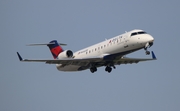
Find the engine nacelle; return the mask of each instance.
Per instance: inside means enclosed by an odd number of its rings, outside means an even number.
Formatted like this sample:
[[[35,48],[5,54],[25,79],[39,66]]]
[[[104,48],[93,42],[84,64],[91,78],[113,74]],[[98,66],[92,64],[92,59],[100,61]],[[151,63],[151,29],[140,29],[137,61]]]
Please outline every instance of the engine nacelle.
[[[62,52],[58,55],[59,60],[61,58],[69,58],[73,57],[73,52],[70,50],[66,50]]]

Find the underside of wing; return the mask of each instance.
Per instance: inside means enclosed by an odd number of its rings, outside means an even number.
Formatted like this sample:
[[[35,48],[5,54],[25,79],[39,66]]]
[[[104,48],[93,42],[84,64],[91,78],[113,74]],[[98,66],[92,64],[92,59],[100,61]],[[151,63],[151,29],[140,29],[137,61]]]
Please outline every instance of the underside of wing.
[[[129,64],[141,62],[145,61],[156,60],[154,59],[150,59],[136,58],[129,58],[123,57],[125,58],[121,58],[120,60],[115,60],[114,63],[115,65],[122,64]]]
[[[117,60],[114,61],[115,66],[116,65],[123,64],[129,64],[141,62],[146,61],[156,60],[156,57],[153,51],[151,52],[152,54],[152,58],[134,58],[122,57],[121,59]]]

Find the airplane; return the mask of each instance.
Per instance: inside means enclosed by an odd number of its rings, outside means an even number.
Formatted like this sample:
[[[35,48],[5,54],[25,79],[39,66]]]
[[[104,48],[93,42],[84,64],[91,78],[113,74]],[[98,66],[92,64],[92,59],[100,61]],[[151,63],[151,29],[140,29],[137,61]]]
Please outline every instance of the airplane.
[[[51,42],[43,44],[30,44],[30,46],[43,45],[44,45],[48,46],[52,54],[54,59],[46,59],[42,60],[34,59],[23,59],[19,53],[17,52],[18,57],[20,61],[27,62],[43,62],[49,64],[56,64],[57,69],[60,71],[81,71],[85,70],[90,69],[91,74],[92,73],[96,72],[98,67],[106,66],[105,67],[105,71],[109,73],[112,71],[112,68],[115,69],[115,65],[128,64],[136,63],[144,61],[156,60],[156,57],[153,51],[146,50],[152,46],[154,42],[154,38],[149,34],[142,30],[136,29],[125,33],[106,40],[78,51],[74,52],[74,53],[70,50],[63,50],[62,46],[67,44],[58,43],[57,40],[52,40]],[[126,57],[126,55],[136,51],[140,50],[144,48],[146,56],[147,55],[152,54],[152,58],[130,58]]]

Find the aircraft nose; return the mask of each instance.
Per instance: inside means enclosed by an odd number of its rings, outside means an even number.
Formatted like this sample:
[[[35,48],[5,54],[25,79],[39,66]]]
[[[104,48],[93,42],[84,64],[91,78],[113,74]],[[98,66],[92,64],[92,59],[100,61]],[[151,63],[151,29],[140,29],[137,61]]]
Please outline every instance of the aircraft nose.
[[[148,37],[149,46],[151,47],[153,45],[154,39],[150,34]]]
[[[150,35],[148,37],[148,41],[150,42],[154,42],[154,38]]]

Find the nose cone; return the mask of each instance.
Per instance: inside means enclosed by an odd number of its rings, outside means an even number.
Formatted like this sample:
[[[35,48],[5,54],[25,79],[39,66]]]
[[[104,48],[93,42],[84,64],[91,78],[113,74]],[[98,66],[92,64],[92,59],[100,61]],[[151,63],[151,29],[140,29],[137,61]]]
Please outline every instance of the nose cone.
[[[154,39],[151,35],[148,35],[147,38],[147,42],[149,43],[149,47],[151,47],[153,45]]]
[[[138,38],[139,42],[140,40],[143,45],[147,43],[153,44],[154,40],[154,39],[151,35],[147,34],[143,35],[140,35],[139,38],[140,38],[139,40]]]
[[[149,34],[146,38],[148,42],[153,42],[154,40],[154,38],[150,35]]]

